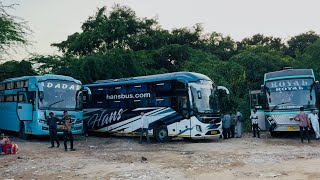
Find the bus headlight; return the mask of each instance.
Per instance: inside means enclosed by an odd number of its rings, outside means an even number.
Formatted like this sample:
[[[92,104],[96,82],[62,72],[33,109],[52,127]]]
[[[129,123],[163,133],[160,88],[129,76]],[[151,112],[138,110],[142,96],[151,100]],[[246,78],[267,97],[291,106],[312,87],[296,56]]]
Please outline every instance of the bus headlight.
[[[196,130],[200,132],[202,132],[202,129],[200,125],[196,125]]]

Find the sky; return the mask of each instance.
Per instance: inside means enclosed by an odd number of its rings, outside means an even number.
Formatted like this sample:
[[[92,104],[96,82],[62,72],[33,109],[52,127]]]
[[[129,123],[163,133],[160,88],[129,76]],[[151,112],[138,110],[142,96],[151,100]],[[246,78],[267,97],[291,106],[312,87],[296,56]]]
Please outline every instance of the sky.
[[[191,27],[197,23],[201,23],[206,33],[214,32],[219,32],[225,35],[230,35],[233,39],[238,40],[260,33],[273,36],[280,37],[286,40],[291,37],[310,30],[320,33],[320,1],[316,0],[196,0],[92,0],[0,0],[6,4],[15,3],[19,4],[14,10],[10,10],[9,13],[22,18],[27,21],[30,28],[33,32],[28,38],[33,44],[25,48],[18,48],[8,56],[3,57],[8,60],[10,59],[21,60],[30,57],[30,53],[44,55],[59,54],[56,48],[50,46],[50,44],[60,42],[64,40],[70,35],[76,32],[80,32],[82,23],[90,16],[94,15],[99,7],[107,6],[108,10],[115,4],[126,5],[133,9],[138,17],[157,18],[162,28],[170,30],[174,28]]]

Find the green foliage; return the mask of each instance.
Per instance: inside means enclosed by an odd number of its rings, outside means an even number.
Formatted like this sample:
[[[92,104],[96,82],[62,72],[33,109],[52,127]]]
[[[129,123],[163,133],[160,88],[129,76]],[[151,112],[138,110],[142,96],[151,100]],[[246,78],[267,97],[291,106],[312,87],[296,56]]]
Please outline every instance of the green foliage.
[[[313,31],[308,31],[310,32],[303,33],[289,39],[287,43],[288,43],[288,46],[285,51],[286,54],[292,57],[295,57],[300,54],[304,53],[305,49],[310,45],[312,44],[320,38],[320,36]]]
[[[1,81],[8,78],[23,76],[34,75],[37,73],[33,70],[31,63],[26,61],[20,61],[22,62],[14,61],[9,61],[2,64],[0,64],[0,81]]]
[[[15,6],[13,5],[5,6],[1,1],[0,3],[0,56],[8,53],[8,50],[16,45],[26,45],[28,42],[26,38],[27,33],[28,34],[29,30],[25,23],[21,21],[21,19],[16,17],[9,14],[5,11],[9,8],[13,8]]]

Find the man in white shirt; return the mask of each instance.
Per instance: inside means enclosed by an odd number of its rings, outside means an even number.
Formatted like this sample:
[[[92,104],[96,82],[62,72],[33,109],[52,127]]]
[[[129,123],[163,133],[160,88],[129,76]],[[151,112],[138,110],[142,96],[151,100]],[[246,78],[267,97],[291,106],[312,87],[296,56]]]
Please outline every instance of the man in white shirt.
[[[149,118],[146,116],[145,116],[144,112],[141,112],[141,122],[140,135],[140,139],[139,143],[141,144],[142,142],[142,138],[144,131],[146,134],[147,144],[150,144],[149,133],[148,134],[149,126]]]
[[[252,122],[253,133],[253,137],[256,137],[256,133],[258,138],[260,138],[260,135],[258,123],[258,115],[256,113],[256,108],[255,110],[254,108],[253,113],[250,117],[250,118]]]
[[[313,108],[311,115],[310,113],[308,117],[311,122],[313,128],[316,135],[316,139],[319,139],[320,137],[319,127],[319,123],[318,119],[319,119],[317,114],[316,113],[316,112]]]

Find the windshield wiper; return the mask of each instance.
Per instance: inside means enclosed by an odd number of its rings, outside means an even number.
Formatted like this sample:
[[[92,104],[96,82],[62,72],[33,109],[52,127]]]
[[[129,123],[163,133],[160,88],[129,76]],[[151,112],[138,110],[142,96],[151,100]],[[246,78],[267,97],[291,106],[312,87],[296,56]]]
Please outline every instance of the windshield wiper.
[[[49,105],[47,110],[48,110],[52,107],[51,106],[61,102],[65,100],[60,100],[58,101],[53,103]]]
[[[276,104],[272,110],[271,111],[272,113],[274,109],[275,111],[275,108],[279,105],[287,104],[288,103],[292,103],[290,102],[285,102],[277,104]]]

